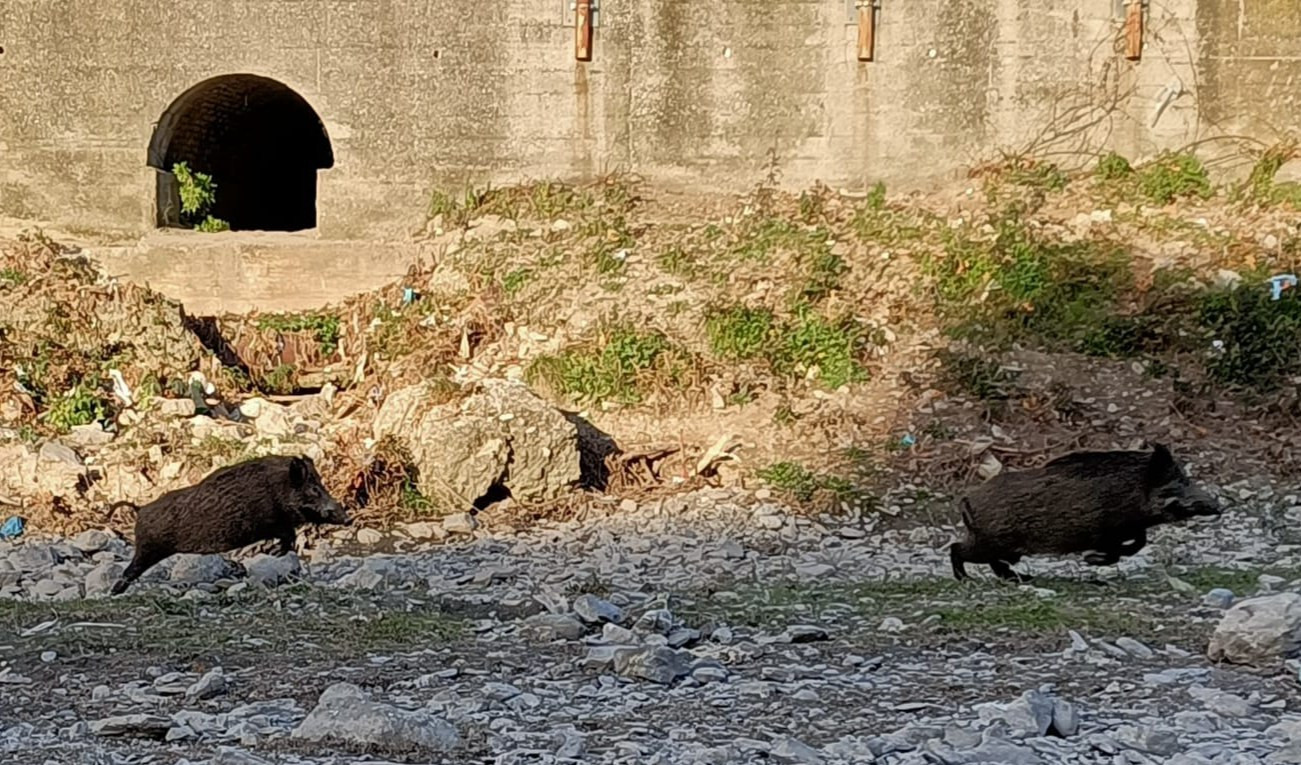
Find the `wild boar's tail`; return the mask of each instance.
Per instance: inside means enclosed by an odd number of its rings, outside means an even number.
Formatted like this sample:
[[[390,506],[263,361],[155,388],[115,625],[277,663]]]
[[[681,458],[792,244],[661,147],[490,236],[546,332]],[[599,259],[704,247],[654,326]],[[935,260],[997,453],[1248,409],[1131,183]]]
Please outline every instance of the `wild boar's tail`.
[[[109,505],[104,521],[106,524],[110,522],[118,509],[125,507],[130,509],[134,512],[138,512],[139,506],[133,502],[127,501],[118,501]]]
[[[974,531],[974,523],[972,510],[969,498],[963,497],[960,502],[960,511],[963,524],[966,528]]]

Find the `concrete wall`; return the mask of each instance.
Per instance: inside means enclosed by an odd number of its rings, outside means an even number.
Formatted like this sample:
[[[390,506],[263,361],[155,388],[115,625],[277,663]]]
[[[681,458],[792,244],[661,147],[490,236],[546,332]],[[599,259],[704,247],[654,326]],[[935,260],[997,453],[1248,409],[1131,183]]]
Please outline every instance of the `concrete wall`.
[[[432,186],[556,176],[578,178],[618,169],[636,171],[654,181],[723,190],[747,188],[763,177],[767,151],[775,150],[785,184],[924,185],[947,178],[998,150],[1036,143],[1049,152],[1111,145],[1133,157],[1221,132],[1245,131],[1268,140],[1301,117],[1293,84],[1301,69],[1301,16],[1292,0],[1153,0],[1144,59],[1129,63],[1114,51],[1119,22],[1114,0],[882,0],[876,62],[857,62],[847,0],[603,0],[592,63],[575,62],[566,0],[466,3],[453,0],[105,0],[0,0],[0,215],[44,219],[72,229],[142,231],[155,225],[155,173],[144,164],[154,125],[183,91],[215,75],[247,73],[273,78],[299,93],[319,114],[332,144],[334,164],[319,175],[319,234],[331,238],[398,236],[419,226]],[[1154,105],[1169,85],[1181,93],[1153,125]]]

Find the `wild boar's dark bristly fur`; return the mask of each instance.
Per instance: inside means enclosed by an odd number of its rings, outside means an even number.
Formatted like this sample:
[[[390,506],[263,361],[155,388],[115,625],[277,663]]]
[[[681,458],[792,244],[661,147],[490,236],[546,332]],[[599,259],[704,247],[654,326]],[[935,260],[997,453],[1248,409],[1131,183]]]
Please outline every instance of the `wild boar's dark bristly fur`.
[[[1077,452],[1059,457],[1036,469],[1003,473],[971,489],[958,503],[966,536],[949,547],[953,573],[958,580],[967,578],[964,562],[989,564],[999,578],[1029,581],[1011,569],[1023,556],[1083,554],[1083,561],[1094,566],[1110,565],[1141,550],[1147,543],[1147,530],[1160,524],[1177,523],[1198,516],[1219,516],[1223,510],[1209,494],[1194,486],[1166,446],[1156,443],[1152,451],[1109,451]]]
[[[221,468],[194,485],[166,493],[136,510],[134,556],[111,593],[117,596],[148,569],[176,553],[208,554],[223,553],[266,540],[278,540],[280,556],[294,549],[297,527],[306,524],[350,524],[345,508],[328,493],[313,461],[308,457],[267,456]],[[134,507],[130,502],[117,502],[111,507],[110,513],[119,507]]]

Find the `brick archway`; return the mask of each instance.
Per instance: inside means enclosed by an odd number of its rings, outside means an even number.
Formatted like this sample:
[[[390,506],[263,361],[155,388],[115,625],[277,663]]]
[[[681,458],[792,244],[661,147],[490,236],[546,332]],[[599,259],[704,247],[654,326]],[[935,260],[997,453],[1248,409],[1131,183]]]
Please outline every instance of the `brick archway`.
[[[297,231],[317,226],[316,204],[317,172],[334,166],[332,147],[324,125],[314,109],[296,91],[273,79],[250,74],[228,74],[205,80],[185,91],[166,109],[156,125],[149,145],[147,164],[159,171],[156,199],[157,226],[179,225],[180,203],[171,169],[176,162],[186,162],[191,170],[211,174],[217,186],[213,215],[227,221],[233,230]]]

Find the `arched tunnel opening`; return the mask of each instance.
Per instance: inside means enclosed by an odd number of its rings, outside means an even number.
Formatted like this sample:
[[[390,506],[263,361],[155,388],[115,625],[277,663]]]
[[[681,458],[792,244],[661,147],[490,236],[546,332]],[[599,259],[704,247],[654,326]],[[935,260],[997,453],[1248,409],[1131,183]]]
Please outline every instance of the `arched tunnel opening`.
[[[166,109],[155,128],[150,142],[147,164],[157,170],[156,215],[158,227],[184,226],[178,182],[171,170],[183,161],[191,172],[208,174],[215,185],[215,198],[206,213],[227,223],[231,230],[297,231],[316,227],[317,171],[333,167],[334,159],[329,137],[319,116],[306,100],[292,89],[276,80],[251,74],[233,74],[210,78],[188,89]]]

